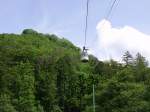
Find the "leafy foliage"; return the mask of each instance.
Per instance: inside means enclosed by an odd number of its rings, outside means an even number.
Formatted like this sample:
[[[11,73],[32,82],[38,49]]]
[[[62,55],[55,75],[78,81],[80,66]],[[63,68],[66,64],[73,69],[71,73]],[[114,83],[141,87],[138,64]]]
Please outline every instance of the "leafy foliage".
[[[80,62],[80,49],[75,46],[70,42],[64,38],[59,38],[55,35],[43,34],[37,32],[31,29],[25,29],[21,35],[9,34],[1,34],[0,37],[0,112],[89,112],[93,111],[92,102],[92,85],[95,85],[96,108],[96,112],[150,112],[150,69],[146,60],[139,52],[134,58],[127,50],[123,56],[123,61],[126,63],[119,63],[113,60],[108,61],[106,62],[100,61],[94,56],[90,55],[89,63],[84,63]]]

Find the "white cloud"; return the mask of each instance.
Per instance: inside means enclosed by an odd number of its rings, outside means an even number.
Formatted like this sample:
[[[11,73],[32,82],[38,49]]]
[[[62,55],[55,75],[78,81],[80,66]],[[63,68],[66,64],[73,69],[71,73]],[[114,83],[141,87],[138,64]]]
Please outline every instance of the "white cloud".
[[[110,22],[106,20],[101,20],[97,25],[96,30],[97,28],[98,37],[97,46],[94,48],[93,52],[98,58],[102,60],[106,60],[112,58],[116,60],[121,61],[121,58],[125,51],[129,51],[134,55],[138,52],[139,52],[150,61],[150,35],[145,34],[130,26],[125,26],[120,28],[116,28],[112,27],[111,23]]]

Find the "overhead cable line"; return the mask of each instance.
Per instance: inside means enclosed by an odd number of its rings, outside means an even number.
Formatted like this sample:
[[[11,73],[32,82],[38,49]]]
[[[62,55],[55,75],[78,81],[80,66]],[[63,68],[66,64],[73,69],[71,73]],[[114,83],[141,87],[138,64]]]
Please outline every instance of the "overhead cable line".
[[[112,16],[110,18],[110,15],[113,15],[113,10],[116,9],[117,5],[118,6],[120,2],[120,0],[110,0],[109,3],[109,4],[106,10],[104,17],[105,20],[107,20],[111,21],[110,20]],[[93,43],[96,39],[97,38],[93,39],[91,43]],[[106,24],[104,23],[107,21],[104,21],[102,25],[102,26]],[[91,47],[91,44],[90,45]],[[93,47],[93,44],[92,45]]]
[[[84,31],[85,35],[84,34],[85,37],[84,46],[86,46],[87,36],[88,24],[88,20],[89,8],[89,1],[91,0],[87,0],[86,7],[86,11],[85,24],[85,33]]]
[[[110,16],[116,3],[117,1],[118,0],[114,0],[107,14],[105,18],[106,20],[109,19]]]
[[[110,13],[106,19],[110,21],[116,9],[120,2],[120,0],[116,0],[114,4],[114,6],[112,3],[113,7]]]
[[[106,16],[107,16],[110,9],[111,4],[115,1],[113,0],[109,0],[108,5],[106,8],[105,12],[104,13],[104,18],[106,18]]]
[[[104,19],[107,20],[111,19],[110,18],[110,15],[112,15],[113,9],[117,7],[119,4],[120,0],[110,0],[109,3],[108,7],[107,8],[105,13],[107,14],[104,14]],[[106,21],[105,21],[102,23],[102,27],[104,25]],[[94,39],[93,39],[91,43],[93,43],[94,42],[96,38]],[[91,44],[90,45],[91,47]],[[92,44],[92,46],[93,46],[93,45]]]
[[[108,14],[107,12],[104,18],[106,20],[109,20],[110,19],[110,15],[111,15],[115,6],[117,7],[120,1],[121,0],[113,0],[115,1],[111,0],[110,5],[111,3],[110,9],[108,9]],[[104,21],[102,25],[102,26],[106,24],[104,23],[107,21]],[[118,2],[117,3],[117,1],[118,1]]]

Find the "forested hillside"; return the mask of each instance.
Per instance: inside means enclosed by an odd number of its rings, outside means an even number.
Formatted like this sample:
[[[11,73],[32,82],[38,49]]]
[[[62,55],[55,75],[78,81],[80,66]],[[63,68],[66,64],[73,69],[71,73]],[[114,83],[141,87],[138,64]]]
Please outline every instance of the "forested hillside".
[[[42,34],[30,29],[26,29],[20,35],[14,34],[0,34],[0,112],[92,112],[92,85],[95,84],[96,112],[150,112],[150,68],[148,67],[148,63],[144,57],[138,52],[136,56],[132,56],[128,51],[122,56],[123,64],[121,64],[113,60],[108,61],[106,62],[100,61],[91,54],[89,63],[82,63],[80,60],[80,49],[64,38],[59,38],[55,35]]]

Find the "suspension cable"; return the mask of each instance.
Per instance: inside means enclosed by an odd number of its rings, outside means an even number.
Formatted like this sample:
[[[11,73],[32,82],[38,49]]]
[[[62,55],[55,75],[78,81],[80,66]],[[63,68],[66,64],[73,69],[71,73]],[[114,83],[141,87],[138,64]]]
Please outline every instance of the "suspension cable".
[[[85,38],[84,43],[84,48],[86,45],[87,41],[87,37],[88,23],[89,9],[89,4],[90,0],[87,0],[86,7],[86,11],[85,24],[85,33],[84,31],[85,35],[84,33]],[[111,5],[109,10],[108,11],[108,12],[104,18],[107,20],[109,19],[110,15],[111,15],[113,10],[116,4],[116,8],[117,7],[120,1],[121,0],[111,0],[110,3]],[[102,26],[106,23],[104,22]]]
[[[110,15],[108,19],[109,20],[111,21],[111,19],[114,13],[112,12],[116,12],[115,11],[119,4],[121,0],[117,0],[114,7],[113,6],[113,10],[112,10]]]
[[[114,8],[116,8],[119,4],[121,0],[110,0],[109,5],[110,3],[110,9],[108,6],[106,13],[106,15],[104,15],[104,19],[107,20],[111,21],[109,20],[111,20],[110,15],[112,15]],[[93,43],[96,39],[97,38],[93,39],[91,43]],[[102,25],[103,26],[104,26],[106,21],[104,21]],[[107,13],[107,11],[108,11],[108,12]],[[91,47],[91,44],[90,45]]]
[[[110,1],[112,2],[113,1],[113,3],[111,5],[109,10],[108,11],[108,12],[104,18],[105,20],[109,20],[110,21],[109,19],[112,19],[108,17],[110,17],[110,16],[112,13],[115,6],[116,4],[116,8],[118,4],[119,4],[120,0],[114,0],[115,1],[112,0]],[[102,25],[103,27],[105,25],[106,21],[104,21]],[[118,1],[118,3],[116,2]]]
[[[84,46],[86,46],[87,36],[88,24],[88,20],[89,8],[89,1],[91,0],[87,0],[86,7],[86,11],[85,24],[85,37]]]
[[[109,19],[110,16],[115,5],[117,1],[118,0],[114,0],[107,14],[105,18],[106,20]]]

